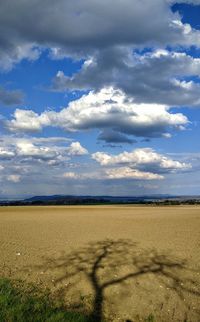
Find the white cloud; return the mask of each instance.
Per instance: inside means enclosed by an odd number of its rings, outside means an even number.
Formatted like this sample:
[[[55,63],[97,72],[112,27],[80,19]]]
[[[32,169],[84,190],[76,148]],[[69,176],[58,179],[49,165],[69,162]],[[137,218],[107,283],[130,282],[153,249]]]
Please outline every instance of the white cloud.
[[[164,137],[168,136],[168,131],[182,129],[188,124],[188,118],[181,113],[170,113],[168,106],[159,104],[134,103],[134,100],[128,97],[121,91],[112,88],[105,88],[96,93],[95,92],[91,92],[74,101],[70,102],[68,107],[63,109],[59,112],[51,111],[46,111],[39,115],[31,111],[21,110],[17,109],[14,114],[14,119],[7,122],[7,125],[10,130],[28,131],[39,130],[46,126],[59,127],[69,131],[76,131],[92,129],[111,129],[117,132],[129,135],[134,135],[140,137]]]
[[[43,162],[47,164],[52,166],[61,164],[69,160],[71,156],[79,156],[89,153],[79,142],[73,142],[70,146],[66,146],[71,140],[67,138],[61,137],[50,137],[46,138],[42,137],[28,137],[24,138],[8,136],[3,136],[0,140],[0,158],[2,161],[7,160],[18,162],[24,162],[28,163],[37,162]]]
[[[191,165],[188,163],[181,162],[170,159],[170,158],[156,152],[152,149],[148,148],[141,149],[136,149],[131,152],[123,152],[117,155],[112,155],[101,152],[97,152],[92,154],[92,158],[103,166],[117,166],[117,172],[119,169],[123,169],[122,172],[123,174],[125,168],[121,168],[125,166],[125,165],[129,167],[130,171],[136,169],[157,174],[162,173],[168,173],[191,169]]]
[[[42,128],[42,123],[44,123],[44,121],[42,122],[41,118],[39,118],[38,114],[30,110],[15,109],[14,115],[15,119],[10,122],[9,125],[10,129],[14,131],[17,130],[27,132],[25,131],[30,131],[35,132],[40,131]]]
[[[80,177],[81,176],[73,172],[65,172],[63,175],[64,178],[69,179],[79,179]]]
[[[45,160],[52,159],[56,159],[57,155],[58,157],[58,152],[51,148],[43,146],[37,146],[30,142],[30,141],[21,139],[23,140],[19,140],[16,144],[17,149],[16,151],[18,156],[25,157],[29,157],[41,159]]]
[[[68,149],[67,150],[68,155],[75,156],[79,156],[88,154],[88,152],[85,148],[81,146],[80,142],[72,142]]]
[[[3,147],[0,147],[0,159],[9,159],[11,158],[16,154],[12,151],[8,150]]]
[[[126,179],[145,180],[155,180],[161,179],[165,178],[161,175],[153,173],[148,172],[144,172],[134,169],[132,169],[128,167],[120,167],[122,168],[114,169],[110,169],[105,171],[108,179]]]
[[[141,171],[135,169],[131,169],[128,167],[121,167],[117,169],[115,168],[105,169],[105,171],[102,171],[98,170],[97,172],[83,173],[82,174],[73,172],[64,172],[63,177],[67,179],[79,180],[83,181],[84,180],[100,180],[113,179],[111,180],[118,179],[124,179],[145,180],[156,180],[165,178],[161,175],[153,173]]]

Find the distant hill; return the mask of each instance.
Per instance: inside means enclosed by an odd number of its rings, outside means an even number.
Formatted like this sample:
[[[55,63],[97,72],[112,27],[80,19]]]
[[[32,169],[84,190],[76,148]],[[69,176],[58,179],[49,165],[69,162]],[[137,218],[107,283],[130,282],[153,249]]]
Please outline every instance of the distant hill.
[[[35,196],[21,200],[14,200],[0,201],[0,205],[60,205],[79,205],[112,204],[156,204],[168,204],[166,205],[175,204],[200,204],[200,196],[176,196],[165,194],[158,194],[156,195],[132,196],[92,196],[88,195],[84,196],[64,195],[53,195]]]
[[[24,202],[39,202],[64,201],[77,201],[79,200],[84,202],[88,200],[96,202],[97,201],[114,202],[123,202],[121,203],[128,202],[132,202],[148,200],[153,200],[171,198],[176,198],[175,196],[163,195],[140,196],[107,196],[103,195],[99,196],[94,196],[88,195],[84,196],[64,195],[52,195],[50,196],[35,196],[24,200]]]

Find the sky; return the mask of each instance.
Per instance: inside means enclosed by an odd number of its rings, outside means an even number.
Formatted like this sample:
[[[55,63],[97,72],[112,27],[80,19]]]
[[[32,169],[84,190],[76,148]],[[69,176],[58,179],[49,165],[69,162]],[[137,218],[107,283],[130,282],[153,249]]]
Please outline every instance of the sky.
[[[160,194],[183,195],[200,195],[200,21],[200,0],[115,0],[114,6],[112,0],[17,0],[0,0],[0,199],[24,198],[36,195],[49,195],[53,194],[130,196]]]

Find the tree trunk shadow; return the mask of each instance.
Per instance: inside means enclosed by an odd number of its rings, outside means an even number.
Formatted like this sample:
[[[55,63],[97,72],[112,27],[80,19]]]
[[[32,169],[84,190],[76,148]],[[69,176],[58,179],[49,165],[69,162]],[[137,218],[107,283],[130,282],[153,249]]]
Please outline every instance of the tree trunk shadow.
[[[121,284],[132,279],[138,279],[151,273],[161,283],[175,292],[178,297],[184,302],[185,292],[197,297],[200,296],[200,292],[197,288],[197,280],[193,277],[198,274],[191,274],[187,277],[183,272],[189,271],[186,261],[175,258],[171,255],[167,254],[162,254],[154,249],[141,251],[137,244],[129,240],[119,239],[121,240],[108,240],[93,242],[82,248],[69,254],[64,254],[58,258],[44,258],[42,265],[37,267],[37,269],[48,270],[53,271],[61,269],[63,274],[54,282],[57,284],[68,281],[74,277],[84,274],[89,282],[94,292],[94,297],[92,309],[90,316],[90,321],[103,322],[103,308],[105,297],[105,292],[113,286]],[[125,266],[129,269],[124,273]]]

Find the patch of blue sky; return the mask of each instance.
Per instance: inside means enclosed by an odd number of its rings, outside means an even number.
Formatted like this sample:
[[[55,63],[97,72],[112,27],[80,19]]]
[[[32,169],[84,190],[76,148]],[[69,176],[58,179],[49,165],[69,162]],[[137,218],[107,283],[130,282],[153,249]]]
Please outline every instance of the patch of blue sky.
[[[59,70],[61,70],[66,74],[64,75],[70,76],[74,73],[79,71],[83,63],[83,60],[78,61],[74,61],[70,58],[66,58],[61,60],[53,60],[49,58],[48,51],[44,51],[38,60],[32,61],[24,60],[15,66],[11,71],[7,72],[0,72],[0,84],[6,86],[10,89],[20,89],[24,91],[25,95],[25,100],[23,106],[19,106],[22,108],[27,107],[37,112],[41,112],[47,107],[55,109],[59,109],[60,107],[67,106],[70,101],[78,98],[83,95],[84,92],[80,91],[72,92],[66,92],[64,96],[63,93],[57,92],[53,92],[48,89],[50,85],[52,79]],[[5,114],[10,115],[11,108],[6,107],[0,111]]]
[[[178,4],[176,4],[172,6],[172,10],[173,12],[177,12],[180,14],[182,22],[190,24],[194,29],[199,29],[200,31],[200,5],[179,4]]]

